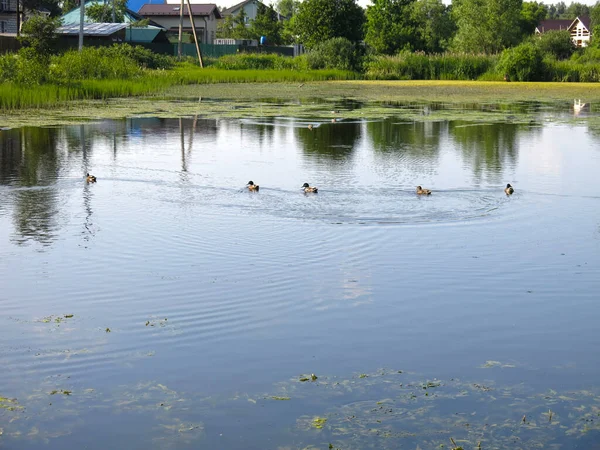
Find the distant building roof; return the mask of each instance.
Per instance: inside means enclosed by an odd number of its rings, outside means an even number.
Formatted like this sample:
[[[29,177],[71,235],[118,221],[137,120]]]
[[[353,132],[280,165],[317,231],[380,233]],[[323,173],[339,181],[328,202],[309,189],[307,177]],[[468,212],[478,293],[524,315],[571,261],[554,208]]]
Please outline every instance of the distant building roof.
[[[260,1],[256,0],[245,0],[228,8],[226,8],[222,11],[222,15],[230,15],[234,13],[237,10],[252,2],[257,2],[261,3]]]
[[[584,26],[590,31],[591,31],[591,27],[590,29],[591,23],[591,18],[587,16],[580,16],[575,19],[575,20],[579,19]]]
[[[119,31],[128,27],[128,25],[123,23],[95,23],[85,24],[84,22],[84,36],[109,36]],[[80,27],[79,24],[67,24],[58,28],[57,33],[64,35],[75,35],[79,34]]]
[[[552,31],[569,30],[578,20],[590,31],[591,31],[590,27],[591,21],[590,17],[585,16],[581,16],[574,19],[575,20],[567,19],[554,19],[541,21],[536,28],[537,33],[542,33]]]
[[[543,32],[559,30],[567,30],[573,21],[568,19],[564,20],[565,19],[552,19],[550,20],[546,20],[542,21],[538,24],[537,28],[539,32]]]
[[[179,16],[180,12],[180,6],[175,4],[149,4],[147,3],[142,6],[138,12],[141,16]],[[192,4],[191,7],[192,14],[195,16],[209,16],[213,12],[216,18],[220,19],[221,15],[216,5],[214,4]],[[188,15],[188,7],[186,4],[183,11],[185,15]]]

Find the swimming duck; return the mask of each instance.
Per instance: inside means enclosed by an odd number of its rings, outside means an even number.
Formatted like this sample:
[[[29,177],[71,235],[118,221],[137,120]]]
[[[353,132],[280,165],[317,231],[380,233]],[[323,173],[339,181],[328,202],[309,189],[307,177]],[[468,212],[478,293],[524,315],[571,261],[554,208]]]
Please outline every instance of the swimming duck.
[[[86,173],[86,181],[88,182],[95,183],[97,180],[95,176],[91,175],[88,173]]]
[[[309,187],[311,186],[307,183],[304,183],[302,187],[305,193],[316,193],[318,192],[318,188],[316,187]]]
[[[504,190],[506,194],[506,195],[510,195],[514,193],[514,189],[509,182]]]
[[[259,185],[255,185],[253,181],[249,181],[247,184],[248,190],[253,191],[259,191]]]
[[[416,191],[417,194],[420,195],[431,195],[431,190],[425,189],[424,190],[421,186],[417,186]]]

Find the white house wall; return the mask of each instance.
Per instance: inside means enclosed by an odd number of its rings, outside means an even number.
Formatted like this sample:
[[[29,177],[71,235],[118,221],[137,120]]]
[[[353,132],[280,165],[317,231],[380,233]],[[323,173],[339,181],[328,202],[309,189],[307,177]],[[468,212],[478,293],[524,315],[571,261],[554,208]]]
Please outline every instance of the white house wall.
[[[581,21],[577,21],[576,25],[570,29],[572,39],[576,46],[580,47],[584,47],[588,46],[590,39],[590,34]]]

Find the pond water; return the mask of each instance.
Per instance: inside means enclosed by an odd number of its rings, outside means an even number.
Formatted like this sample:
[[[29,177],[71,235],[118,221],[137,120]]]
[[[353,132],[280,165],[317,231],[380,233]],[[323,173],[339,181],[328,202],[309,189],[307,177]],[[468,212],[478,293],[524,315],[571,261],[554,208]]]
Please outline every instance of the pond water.
[[[131,119],[61,127],[2,130],[0,138],[0,449],[64,448],[233,448],[452,448],[450,438],[465,448],[531,448],[537,444],[560,448],[600,448],[599,320],[600,252],[600,136],[584,124],[441,121],[307,121],[284,118],[247,120]],[[319,194],[305,195],[299,188],[305,181],[319,187]],[[417,184],[434,191],[430,198],[414,195]],[[256,194],[243,188],[250,179],[261,186]],[[507,182],[516,188],[509,198],[502,192]],[[84,181],[87,171],[99,179],[94,185]]]

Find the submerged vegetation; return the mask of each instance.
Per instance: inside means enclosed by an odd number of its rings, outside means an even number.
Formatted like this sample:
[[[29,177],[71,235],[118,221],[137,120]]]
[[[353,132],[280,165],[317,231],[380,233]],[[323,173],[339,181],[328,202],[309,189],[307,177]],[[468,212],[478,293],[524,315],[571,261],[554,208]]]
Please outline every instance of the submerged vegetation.
[[[133,386],[119,386],[111,390],[82,389],[76,396],[69,390],[49,387],[53,380],[48,380],[34,392],[22,393],[23,406],[13,399],[0,397],[0,417],[5,414],[5,436],[8,444],[26,441],[35,442],[75,433],[83,424],[74,419],[83,413],[126,414],[160,425],[143,439],[172,445],[181,440],[188,444],[203,442],[206,437],[203,431],[211,429],[235,410],[237,414],[251,415],[258,411],[268,421],[289,429],[274,442],[280,446],[292,441],[299,447],[318,445],[324,441],[329,448],[397,448],[399,442],[411,448],[544,448],[549,446],[578,445],[584,448],[600,436],[600,392],[574,389],[562,392],[525,383],[515,385],[455,379],[424,381],[422,375],[389,369],[379,369],[362,378],[358,376],[324,376],[318,385],[309,385],[294,379],[273,385],[274,394],[246,393],[205,398],[200,394],[177,392],[156,381],[141,382]],[[296,415],[290,424],[287,417],[279,417],[282,405],[277,400],[288,400],[293,392]],[[36,414],[25,416],[18,414],[24,408]],[[27,433],[35,423],[37,433]],[[515,367],[515,371],[526,373],[523,368]],[[47,403],[49,395],[56,404]]]

